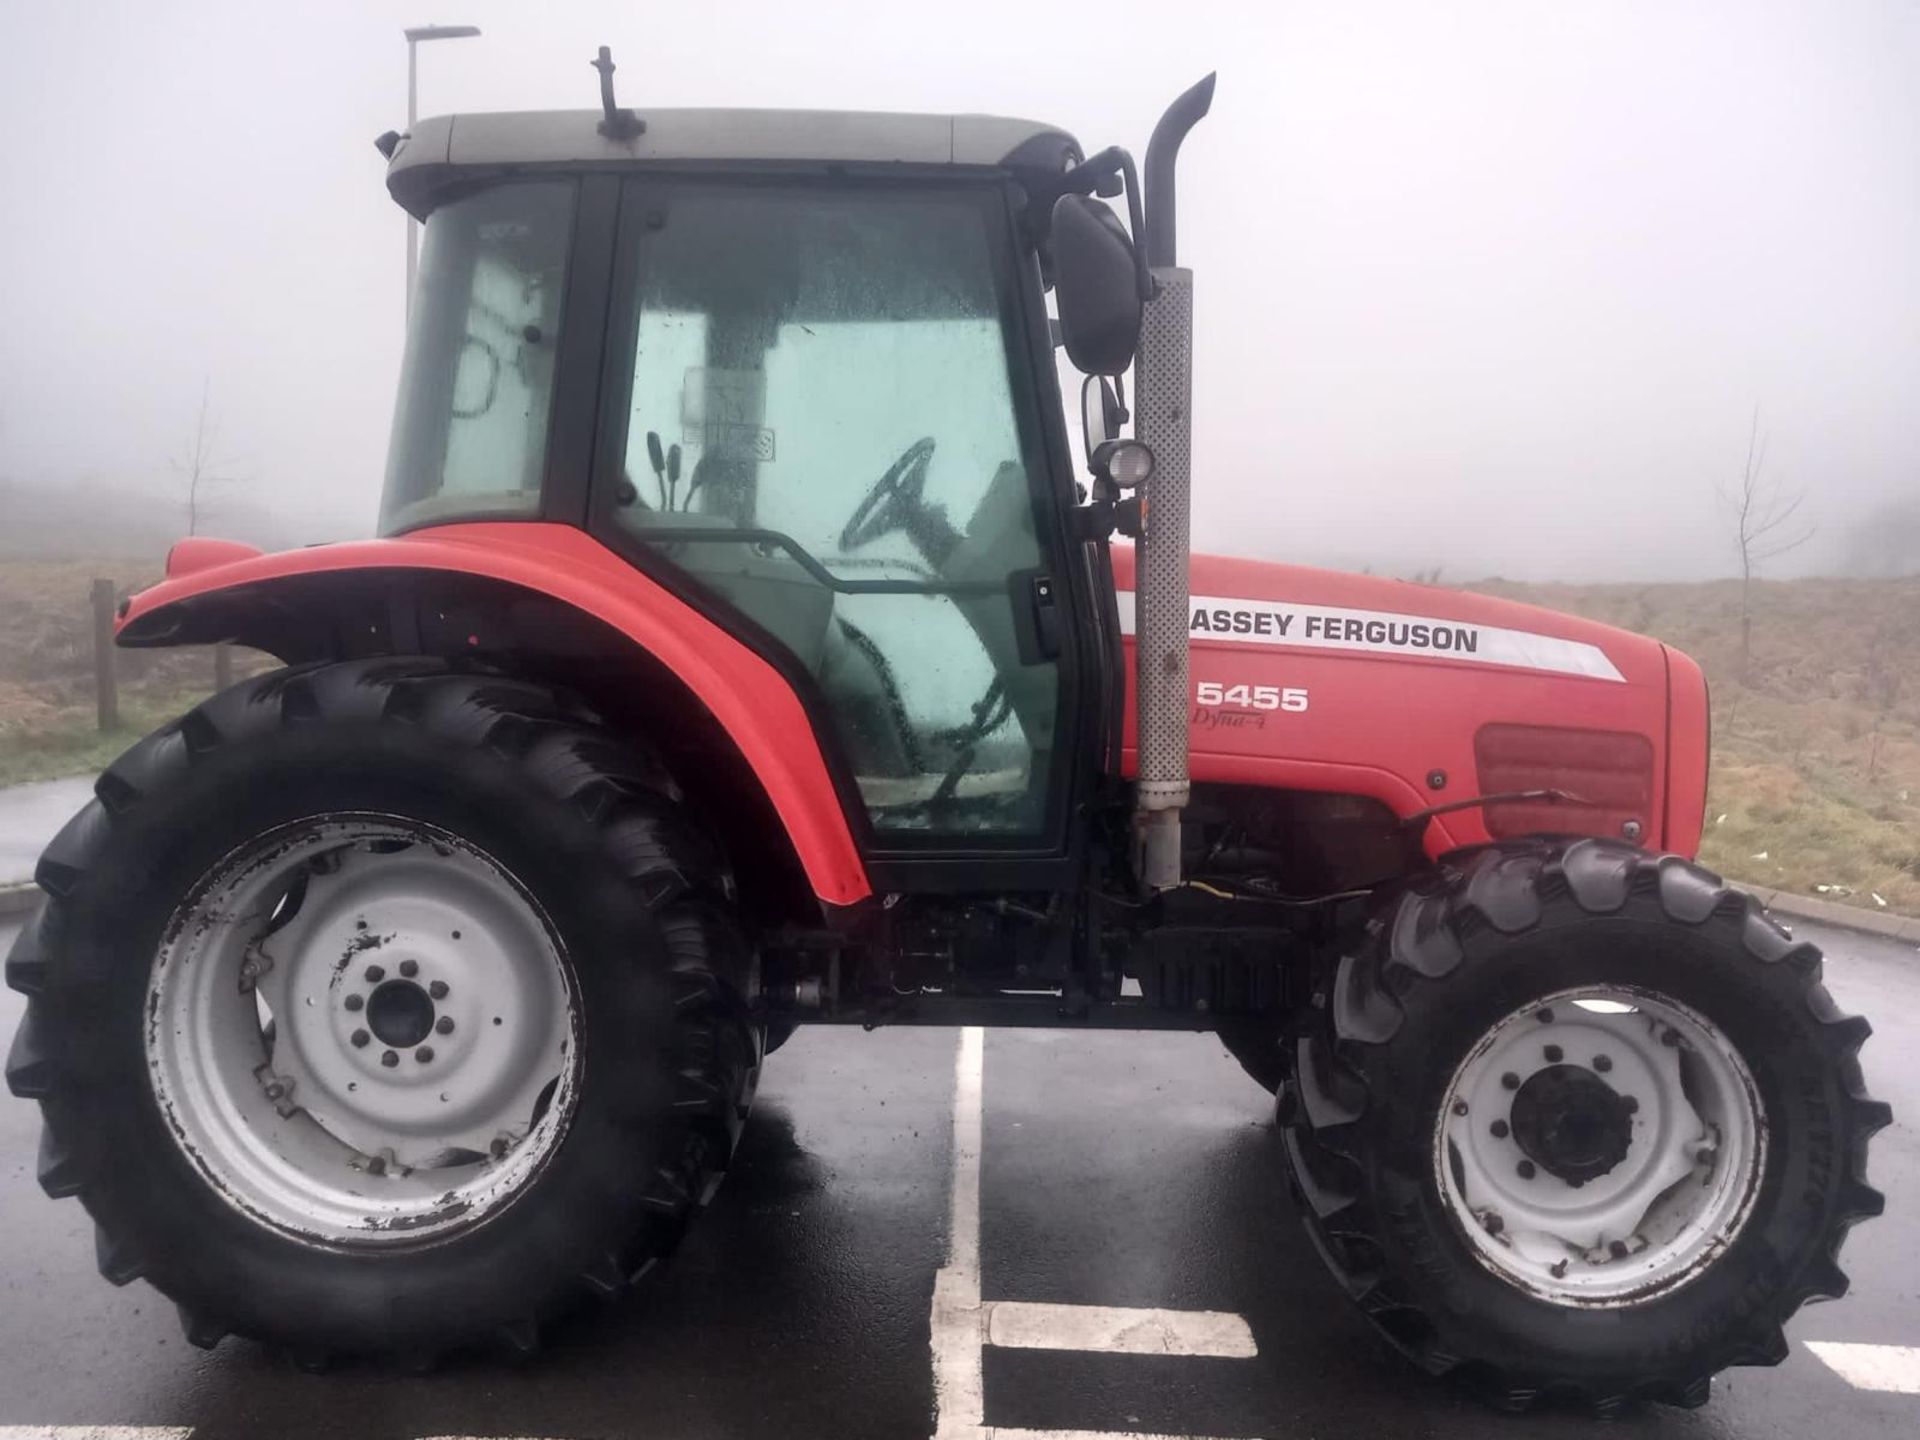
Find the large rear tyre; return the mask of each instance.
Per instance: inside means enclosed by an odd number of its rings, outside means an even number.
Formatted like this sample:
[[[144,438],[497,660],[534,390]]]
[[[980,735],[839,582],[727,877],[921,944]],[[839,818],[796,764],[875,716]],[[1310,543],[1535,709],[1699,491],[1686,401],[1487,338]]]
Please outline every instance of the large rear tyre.
[[[51,1195],[78,1195],[96,1220],[100,1270],[117,1285],[142,1276],[179,1303],[189,1339],[206,1346],[230,1332],[284,1347],[305,1363],[360,1354],[420,1363],[465,1346],[531,1350],[544,1326],[589,1296],[615,1296],[672,1248],[727,1166],[753,1093],[762,1044],[746,1013],[753,961],[728,917],[731,881],[719,852],[689,823],[665,774],[544,686],[451,670],[434,659],[358,661],[277,672],[230,689],[135,746],[100,778],[95,799],[47,848],[36,877],[49,896],[8,957],[7,982],[30,997],[7,1067],[11,1088],[43,1105],[40,1181]]]
[[[1282,1102],[1287,1159],[1310,1236],[1340,1284],[1395,1347],[1433,1374],[1455,1372],[1504,1409],[1553,1394],[1605,1413],[1636,1399],[1702,1404],[1716,1372],[1735,1364],[1775,1364],[1787,1353],[1782,1324],[1806,1301],[1845,1293],[1837,1253],[1848,1227],[1884,1208],[1865,1176],[1867,1137],[1889,1121],[1887,1106],[1865,1097],[1857,1053],[1870,1027],[1838,1012],[1822,984],[1818,950],[1795,942],[1750,900],[1695,865],[1603,840],[1489,846],[1416,883],[1374,924],[1368,945],[1341,962],[1303,1039]]]

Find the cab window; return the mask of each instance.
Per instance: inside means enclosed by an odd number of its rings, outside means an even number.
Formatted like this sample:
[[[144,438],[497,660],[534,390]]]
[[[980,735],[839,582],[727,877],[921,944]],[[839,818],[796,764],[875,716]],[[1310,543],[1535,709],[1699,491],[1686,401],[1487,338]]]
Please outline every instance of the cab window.
[[[1044,825],[1057,716],[1058,664],[1024,641],[1019,611],[1042,564],[1026,444],[1014,399],[1005,282],[994,261],[1007,226],[997,193],[703,187],[650,185],[628,209],[639,217],[622,260],[635,301],[626,334],[612,340],[618,460],[612,523],[781,646],[813,677],[877,831],[1030,835]]]
[[[530,517],[538,512],[545,461],[560,313],[576,186],[571,180],[505,184],[442,205],[425,224],[382,505],[382,534],[458,519]]]

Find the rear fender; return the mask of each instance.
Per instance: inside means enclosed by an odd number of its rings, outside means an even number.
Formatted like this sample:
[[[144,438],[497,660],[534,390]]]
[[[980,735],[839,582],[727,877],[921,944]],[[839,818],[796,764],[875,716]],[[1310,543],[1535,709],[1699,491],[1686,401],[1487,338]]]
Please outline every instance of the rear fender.
[[[465,654],[562,681],[583,692],[617,724],[633,724],[679,754],[729,751],[771,810],[814,897],[831,905],[852,905],[872,893],[832,772],[801,700],[778,670],[749,647],[584,533],[569,527],[529,522],[453,525],[391,538],[264,554],[219,542],[185,541],[169,557],[168,578],[123,603],[117,642],[132,648],[227,642],[260,648],[288,663],[386,653]],[[732,837],[720,824],[740,866],[765,836]]]

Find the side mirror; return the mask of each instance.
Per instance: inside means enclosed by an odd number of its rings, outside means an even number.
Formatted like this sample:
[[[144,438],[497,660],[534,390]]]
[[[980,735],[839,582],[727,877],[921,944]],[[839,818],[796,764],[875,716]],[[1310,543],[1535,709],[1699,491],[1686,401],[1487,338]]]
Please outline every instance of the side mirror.
[[[1118,437],[1120,428],[1126,421],[1127,415],[1109,379],[1102,375],[1089,375],[1083,382],[1081,399],[1084,453],[1090,457],[1101,444]]]
[[[1083,195],[1065,194],[1056,201],[1051,218],[1056,297],[1063,343],[1073,364],[1085,374],[1097,376],[1120,375],[1131,365],[1137,348],[1143,312],[1138,263],[1133,242],[1108,207]]]

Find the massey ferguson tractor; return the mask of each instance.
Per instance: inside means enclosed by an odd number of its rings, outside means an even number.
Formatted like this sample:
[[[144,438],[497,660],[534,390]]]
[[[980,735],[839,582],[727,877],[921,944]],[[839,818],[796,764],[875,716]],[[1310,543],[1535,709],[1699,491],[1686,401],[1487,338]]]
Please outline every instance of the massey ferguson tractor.
[[[107,1279],[145,1278],[178,1303],[194,1344],[251,1336],[310,1364],[356,1355],[413,1364],[476,1345],[523,1352],[578,1302],[622,1293],[672,1250],[729,1165],[765,1057],[801,1023],[1210,1029],[1271,1090],[1294,1203],[1336,1283],[1406,1357],[1516,1408],[1549,1394],[1605,1411],[1639,1398],[1696,1406],[1724,1366],[1779,1362],[1793,1312],[1848,1287],[1835,1258],[1849,1226],[1883,1208],[1865,1175],[1868,1138],[1890,1115],[1862,1090],[1863,1021],[1835,1009],[1816,952],[1696,863],[1708,767],[1708,694],[1697,664],[1658,641],[1518,604],[1376,578],[1189,553],[1192,273],[1176,263],[1175,156],[1213,96],[1209,76],[1158,121],[1143,167],[1040,123],[966,115],[621,109],[603,51],[599,110],[439,117],[382,139],[392,196],[425,227],[377,539],[272,554],[205,538],[177,544],[161,581],[121,606],[119,644],[257,646],[284,665],[222,692],[121,755],[38,863],[46,903],[13,944],[6,979],[30,998],[6,1073],[44,1109],[39,1182],[91,1212]],[[1056,349],[1084,373],[1085,471],[1068,443]]]

